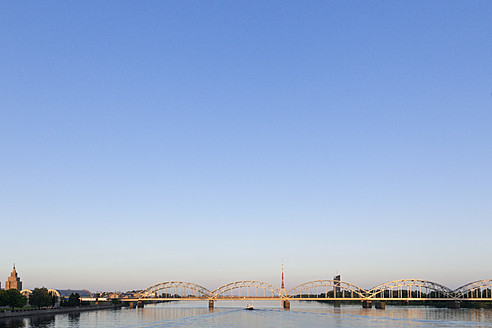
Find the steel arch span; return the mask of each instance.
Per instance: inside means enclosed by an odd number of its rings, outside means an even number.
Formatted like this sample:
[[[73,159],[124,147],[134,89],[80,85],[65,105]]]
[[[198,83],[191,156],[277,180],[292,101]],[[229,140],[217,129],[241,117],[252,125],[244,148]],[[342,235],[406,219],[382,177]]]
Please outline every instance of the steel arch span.
[[[167,293],[163,293],[165,297],[186,298],[186,297],[203,298],[208,298],[211,296],[211,292],[206,288],[202,286],[192,283],[179,281],[167,281],[169,282],[164,282],[153,285],[147,288],[141,292],[141,297],[156,297],[159,291],[164,291]]]
[[[404,299],[416,298],[421,299],[439,299],[446,298],[453,299],[452,290],[445,286],[434,282],[418,279],[402,279],[385,283],[377,286],[368,291],[368,298],[381,298]]]
[[[454,297],[461,299],[470,299],[487,298],[492,299],[492,278],[487,280],[482,280],[474,282],[469,283],[460,287],[453,291]]]
[[[347,282],[335,280],[317,280],[304,283],[291,289],[287,292],[287,296],[289,299],[304,298],[366,298],[366,291],[362,288]]]
[[[238,281],[229,283],[219,287],[211,292],[212,298],[228,298],[247,297],[268,298],[277,297],[281,297],[281,289],[271,284],[259,281],[247,280],[242,281]],[[260,289],[260,293],[258,293],[258,289]]]

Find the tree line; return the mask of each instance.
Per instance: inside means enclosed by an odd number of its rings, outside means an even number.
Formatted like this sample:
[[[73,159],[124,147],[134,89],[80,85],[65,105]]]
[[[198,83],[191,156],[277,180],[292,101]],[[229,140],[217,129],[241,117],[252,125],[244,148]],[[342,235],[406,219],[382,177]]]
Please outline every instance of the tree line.
[[[21,294],[17,289],[11,289],[7,290],[0,290],[0,306],[4,306],[3,307],[7,306],[14,310],[14,308],[21,308],[25,306],[27,301],[26,297]]]
[[[44,287],[40,288],[35,288],[29,296],[29,305],[39,308],[52,307],[58,303],[58,296],[49,292],[47,288]],[[10,289],[8,290],[0,290],[0,306],[7,306],[13,309],[16,308],[23,308],[27,303],[27,298],[20,293],[17,289]],[[68,299],[62,298],[59,304],[63,307],[75,307],[81,305],[80,296],[78,293],[72,293]]]

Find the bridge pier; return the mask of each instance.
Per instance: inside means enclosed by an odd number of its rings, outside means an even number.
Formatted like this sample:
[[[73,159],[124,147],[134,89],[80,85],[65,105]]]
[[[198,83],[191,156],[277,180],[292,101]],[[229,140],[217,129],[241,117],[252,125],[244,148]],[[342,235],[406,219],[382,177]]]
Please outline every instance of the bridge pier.
[[[378,309],[385,309],[385,302],[381,302],[377,301],[379,302],[375,302],[375,308]]]
[[[137,308],[144,308],[144,302],[142,301],[138,301],[137,304]]]
[[[372,308],[372,302],[367,300],[363,300],[362,303],[362,307],[365,308]]]
[[[452,309],[460,309],[460,301],[456,301],[455,300],[451,301],[448,301],[447,304],[447,308]]]
[[[214,307],[214,300],[209,300],[209,309],[213,309]]]
[[[284,309],[290,310],[290,301],[288,300],[284,300],[282,303]]]
[[[130,310],[131,309],[137,308],[136,307],[136,302],[128,302]]]

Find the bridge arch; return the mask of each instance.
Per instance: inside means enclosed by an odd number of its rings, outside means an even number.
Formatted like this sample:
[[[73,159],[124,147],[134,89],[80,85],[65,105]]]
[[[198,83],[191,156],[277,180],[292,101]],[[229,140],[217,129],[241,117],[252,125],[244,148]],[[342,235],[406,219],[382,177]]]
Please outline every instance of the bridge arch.
[[[452,290],[445,286],[434,282],[418,279],[402,279],[389,282],[376,286],[367,292],[369,298],[392,298],[403,299],[418,298],[422,299],[443,298],[452,298]]]
[[[469,283],[457,288],[453,291],[453,295],[457,298],[465,299],[474,298],[492,298],[492,278],[487,280],[482,280],[474,282]]]
[[[316,280],[301,284],[287,291],[287,296],[290,298],[366,298],[366,291],[362,288],[347,282],[336,280]]]
[[[231,297],[229,298],[250,297],[259,297],[257,298],[279,297],[281,296],[281,292],[279,288],[271,284],[259,281],[247,280],[243,280],[229,283],[219,287],[212,291],[212,296],[215,298],[219,297],[224,298]]]
[[[157,296],[169,298],[184,298],[188,297],[201,298],[208,298],[211,296],[211,292],[206,288],[202,286],[192,283],[179,281],[167,281],[169,282],[164,282],[153,285],[141,291],[140,296],[143,297],[157,297]],[[159,291],[161,293],[159,296]]]

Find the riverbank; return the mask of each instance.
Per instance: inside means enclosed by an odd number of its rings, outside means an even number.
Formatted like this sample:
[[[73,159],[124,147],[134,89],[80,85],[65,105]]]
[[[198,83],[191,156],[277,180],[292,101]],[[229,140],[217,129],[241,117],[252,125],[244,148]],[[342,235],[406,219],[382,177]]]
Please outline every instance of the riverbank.
[[[6,311],[0,312],[0,319],[6,318],[35,316],[50,315],[62,314],[71,313],[76,313],[88,311],[94,311],[119,308],[122,306],[120,305],[107,304],[109,305],[94,305],[77,307],[69,308],[57,308],[39,309],[24,310]]]

